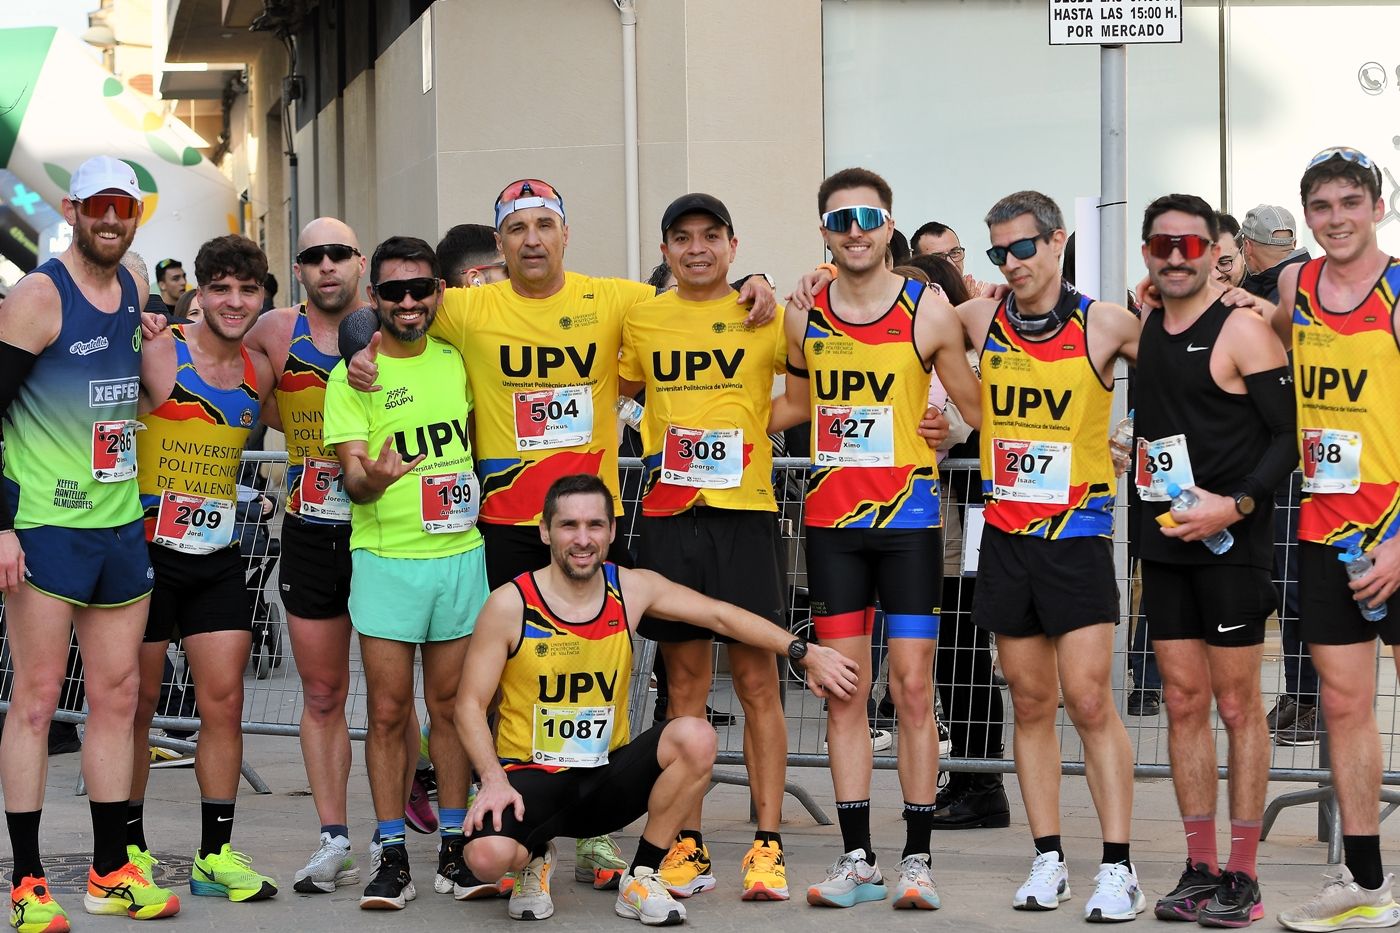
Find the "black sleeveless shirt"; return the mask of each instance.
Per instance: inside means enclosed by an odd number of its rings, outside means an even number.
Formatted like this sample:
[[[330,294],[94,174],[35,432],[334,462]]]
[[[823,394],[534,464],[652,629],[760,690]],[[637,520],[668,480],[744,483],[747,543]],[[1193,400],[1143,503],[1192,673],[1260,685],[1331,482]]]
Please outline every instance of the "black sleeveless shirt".
[[[1253,471],[1271,440],[1267,427],[1248,395],[1225,392],[1210,374],[1210,362],[1223,327],[1233,310],[1216,300],[1184,333],[1168,334],[1164,327],[1164,311],[1154,309],[1144,318],[1138,352],[1134,427],[1137,437],[1150,441],[1184,434],[1195,486],[1212,493],[1231,496],[1242,489],[1242,479]],[[1254,512],[1228,527],[1236,542],[1224,555],[1213,555],[1200,541],[1184,542],[1161,534],[1155,517],[1170,508],[1166,501],[1143,501],[1140,550],[1141,559],[1180,564],[1230,564],[1272,568],[1272,499],[1257,500]]]

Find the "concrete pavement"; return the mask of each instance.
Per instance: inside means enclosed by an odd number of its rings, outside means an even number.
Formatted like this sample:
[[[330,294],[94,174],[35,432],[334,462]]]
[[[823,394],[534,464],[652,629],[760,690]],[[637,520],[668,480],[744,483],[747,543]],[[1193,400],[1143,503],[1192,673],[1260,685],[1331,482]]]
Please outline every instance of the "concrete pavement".
[[[689,926],[713,930],[765,930],[853,929],[875,923],[892,930],[939,926],[968,931],[1082,931],[1082,905],[1092,890],[1099,853],[1099,832],[1083,777],[1063,779],[1063,836],[1075,896],[1053,914],[1012,911],[1009,900],[1030,866],[1031,844],[1014,777],[1007,780],[1013,820],[1010,829],[934,833],[933,868],[945,906],[938,912],[893,911],[887,901],[844,910],[813,908],[804,903],[805,885],[820,878],[839,852],[838,828],[818,825],[789,797],[783,834],[792,899],[791,903],[744,903],[739,900],[738,864],[752,837],[745,789],[719,784],[707,798],[705,830],[720,882],[718,889],[688,900]],[[189,895],[186,883],[175,884],[183,905],[180,916],[159,923],[159,928],[291,931],[395,930],[457,928],[518,929],[507,916],[505,900],[459,903],[432,891],[436,837],[410,835],[409,847],[419,898],[400,913],[359,911],[359,886],[342,888],[332,895],[304,896],[291,891],[292,876],[315,848],[317,825],[296,740],[250,735],[244,755],[273,789],[267,796],[241,789],[233,845],[253,855],[255,867],[277,879],[283,890],[273,901],[240,905]],[[65,755],[51,760],[42,837],[56,892],[79,931],[134,927],[135,922],[83,914],[80,889],[61,883],[58,854],[71,854],[72,878],[82,876],[90,845],[87,800],[75,795],[79,756]],[[1288,809],[1259,851],[1268,918],[1259,925],[1273,929],[1278,910],[1315,892],[1327,867],[1325,846],[1317,841],[1315,808]],[[1133,841],[1134,860],[1149,898],[1149,912],[1136,922],[1151,926],[1150,902],[1174,885],[1184,861],[1184,840],[1169,779],[1137,781]],[[145,808],[148,837],[158,857],[187,865],[199,837],[199,797],[192,768],[153,770]],[[613,916],[613,896],[572,882],[572,846],[564,839],[553,893],[558,911],[545,925],[564,932],[627,927],[632,923]],[[878,771],[872,792],[874,844],[885,866],[896,862],[903,837],[897,776],[891,771]],[[361,746],[356,744],[350,791],[352,838],[362,870],[367,873],[366,845],[373,826]],[[789,778],[805,786],[822,806],[832,810],[831,782],[825,770],[790,769]],[[639,825],[619,835],[625,856],[631,858]],[[1220,850],[1228,848],[1223,786]],[[1395,836],[1386,826],[1382,843],[1394,856]],[[1299,785],[1273,784],[1269,795],[1299,789]]]

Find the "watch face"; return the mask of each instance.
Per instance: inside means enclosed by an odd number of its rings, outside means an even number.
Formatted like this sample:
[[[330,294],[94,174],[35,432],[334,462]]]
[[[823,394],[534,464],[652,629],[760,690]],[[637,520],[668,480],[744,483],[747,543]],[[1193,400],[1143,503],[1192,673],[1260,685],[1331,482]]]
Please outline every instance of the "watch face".
[[[1242,515],[1251,515],[1255,508],[1255,502],[1253,498],[1247,494],[1241,494],[1235,498],[1237,509]]]

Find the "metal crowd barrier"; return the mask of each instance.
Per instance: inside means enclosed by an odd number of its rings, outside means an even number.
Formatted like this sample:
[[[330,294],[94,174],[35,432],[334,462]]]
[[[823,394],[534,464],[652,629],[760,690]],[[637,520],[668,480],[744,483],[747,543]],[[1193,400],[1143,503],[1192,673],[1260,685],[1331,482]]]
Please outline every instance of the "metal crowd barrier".
[[[277,503],[269,522],[246,520],[242,527],[251,588],[255,595],[253,652],[246,674],[243,722],[246,733],[298,736],[302,697],[277,588],[276,559],[281,530],[286,468],[284,452],[246,453],[242,483]],[[802,520],[807,460],[795,458],[776,459],[774,476],[787,574],[787,621],[794,632],[810,631]],[[969,592],[975,580],[960,530],[978,525],[977,506],[967,506],[968,490],[950,496],[945,486],[946,583],[942,619],[945,636],[939,652],[953,653],[949,670],[977,665],[956,663],[985,648],[953,647],[947,635],[952,626],[971,626]],[[1011,702],[1006,690],[985,682],[950,682],[940,681],[940,692],[947,698],[978,687],[982,696],[999,696],[1001,711],[962,708],[967,704],[951,701],[943,720],[955,731],[995,719],[1002,724],[1004,757],[946,756],[940,766],[949,771],[1013,771]],[[800,675],[780,662],[789,735],[789,766],[825,768],[823,702],[806,691]],[[1325,744],[1290,745],[1273,745],[1270,780],[1323,785],[1272,803],[1265,828],[1280,807],[1295,802],[1327,802],[1330,790]],[[1148,653],[1132,650],[1134,630],[1143,623],[1125,561],[1120,560],[1119,585],[1124,609],[1115,644],[1114,688],[1121,712],[1133,687],[1130,661],[1140,668]],[[1124,716],[1133,745],[1136,777],[1170,776],[1165,706],[1155,716]],[[1377,681],[1377,710],[1383,744],[1386,785],[1400,784],[1396,737],[1399,730],[1395,668],[1381,650],[1370,673]],[[735,715],[734,724],[720,727],[719,765],[742,765],[742,714],[720,652],[716,648],[716,679],[708,702],[716,711]],[[173,645],[170,652],[174,675],[167,684],[171,698],[159,711],[153,727],[178,734],[199,729],[198,715],[180,695],[186,684],[181,651]],[[648,688],[655,645],[639,640],[635,654],[631,726],[634,732],[650,724],[655,696]],[[1270,624],[1261,683],[1267,707],[1284,691],[1284,655],[1277,624]],[[346,711],[353,738],[364,738],[368,706],[358,646],[352,642],[351,687]],[[641,462],[623,459],[622,476],[627,513],[618,530],[635,549]],[[1058,727],[1065,773],[1084,773],[1083,747],[1062,710]],[[60,719],[81,723],[85,717],[81,683],[71,664]],[[8,708],[11,662],[0,608],[0,711]],[[1128,519],[1122,495],[1114,528],[1120,548],[1126,544]],[[898,733],[893,727],[894,748],[876,753],[875,767],[895,768]],[[955,478],[977,468],[976,461],[947,461],[941,466]],[[1217,719],[1215,731],[1220,761],[1225,761],[1225,734]],[[887,678],[881,673],[872,691],[877,702],[887,691]],[[151,741],[182,749],[181,739],[156,734]],[[884,634],[877,629],[873,651],[876,663],[883,654]],[[1323,824],[1336,824],[1335,807],[1324,807]],[[1384,796],[1394,809],[1400,794],[1387,788]],[[262,789],[254,771],[244,769],[254,787]],[[1340,831],[1330,833],[1334,848],[1340,844]],[[878,718],[873,724],[883,729],[891,725]]]

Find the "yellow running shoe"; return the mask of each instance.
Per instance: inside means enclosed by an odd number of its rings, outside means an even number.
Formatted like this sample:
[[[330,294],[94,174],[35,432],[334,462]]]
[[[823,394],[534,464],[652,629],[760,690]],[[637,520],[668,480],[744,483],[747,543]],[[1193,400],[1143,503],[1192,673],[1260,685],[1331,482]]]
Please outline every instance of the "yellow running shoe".
[[[12,885],[10,923],[19,933],[65,933],[71,929],[66,912],[50,895],[45,877],[26,876],[17,886]]]
[[[712,863],[706,846],[696,844],[696,840],[687,836],[681,836],[665,856],[658,873],[662,881],[673,896],[682,898],[713,889],[717,884],[712,872]]]
[[[775,842],[766,842],[755,840],[742,860],[743,884],[742,900],[748,901],[771,900],[789,900],[789,892],[786,880],[784,856],[781,847]]]
[[[172,892],[156,885],[145,876],[136,864],[129,862],[107,875],[100,876],[90,868],[87,891],[83,905],[88,913],[100,915],[125,915],[134,920],[151,920],[175,915],[180,909],[179,898]]]
[[[193,864],[190,881],[191,893],[198,896],[214,896],[227,897],[230,901],[239,902],[264,900],[275,896],[278,892],[275,882],[269,877],[259,874],[251,868],[250,858],[246,854],[233,850],[230,844],[225,843],[218,852],[207,856],[197,855]]]
[[[153,882],[155,875],[155,869],[159,862],[149,850],[141,849],[135,845],[128,843],[126,850],[128,857],[128,861],[136,866],[147,880]]]

